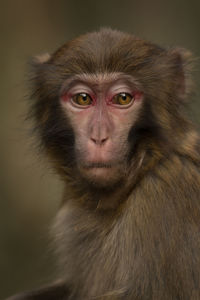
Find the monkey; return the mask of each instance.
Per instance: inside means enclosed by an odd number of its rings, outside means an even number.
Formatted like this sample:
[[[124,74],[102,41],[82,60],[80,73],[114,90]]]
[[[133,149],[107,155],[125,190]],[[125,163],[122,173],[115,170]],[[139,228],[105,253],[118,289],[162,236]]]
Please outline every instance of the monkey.
[[[98,31],[85,34],[66,43],[52,54],[35,58],[32,64],[32,82],[31,113],[40,142],[40,148],[49,159],[65,184],[63,200],[52,229],[56,254],[58,258],[58,282],[37,291],[29,292],[8,298],[13,300],[34,299],[93,300],[200,300],[200,167],[199,136],[197,130],[187,116],[185,109],[194,88],[192,76],[193,55],[183,48],[165,48],[127,33],[107,28]]]

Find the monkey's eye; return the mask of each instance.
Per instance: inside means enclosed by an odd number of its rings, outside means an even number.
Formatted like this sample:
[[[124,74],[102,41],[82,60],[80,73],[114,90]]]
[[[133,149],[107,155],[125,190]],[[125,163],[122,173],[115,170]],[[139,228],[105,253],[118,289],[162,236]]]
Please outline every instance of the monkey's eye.
[[[88,94],[84,93],[80,93],[78,94],[77,94],[72,97],[72,101],[77,104],[81,106],[87,106],[92,104],[92,99]]]
[[[134,99],[135,98],[130,95],[131,94],[125,93],[121,93],[116,95],[112,98],[112,103],[115,104],[120,105],[124,106],[122,105],[127,105],[131,103]]]

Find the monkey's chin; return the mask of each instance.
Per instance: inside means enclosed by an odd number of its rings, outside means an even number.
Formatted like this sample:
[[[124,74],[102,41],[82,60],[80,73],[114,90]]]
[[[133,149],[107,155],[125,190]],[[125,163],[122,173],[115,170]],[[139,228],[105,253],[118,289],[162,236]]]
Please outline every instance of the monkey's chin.
[[[111,187],[119,182],[122,176],[122,172],[119,171],[119,169],[113,166],[94,166],[92,167],[87,167],[81,168],[81,174],[84,179],[85,180],[90,184],[96,187]]]

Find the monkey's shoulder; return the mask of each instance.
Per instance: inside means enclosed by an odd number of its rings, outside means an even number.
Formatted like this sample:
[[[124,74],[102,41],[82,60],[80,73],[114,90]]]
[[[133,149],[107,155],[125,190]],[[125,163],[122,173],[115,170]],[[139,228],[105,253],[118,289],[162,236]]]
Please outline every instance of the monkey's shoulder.
[[[185,155],[181,155],[176,153],[168,157],[163,159],[157,166],[150,175],[153,178],[157,178],[162,179],[165,183],[169,183],[169,184],[173,182],[175,184],[181,180],[181,181],[191,185],[192,184],[199,183],[199,185],[197,185],[200,191],[200,151],[199,153],[199,157],[194,158],[190,156]]]

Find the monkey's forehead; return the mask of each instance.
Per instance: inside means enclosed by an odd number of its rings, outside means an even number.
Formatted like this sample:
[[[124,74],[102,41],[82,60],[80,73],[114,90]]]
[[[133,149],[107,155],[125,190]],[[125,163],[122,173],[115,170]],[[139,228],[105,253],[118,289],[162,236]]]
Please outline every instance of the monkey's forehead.
[[[130,69],[134,69],[150,59],[152,60],[154,56],[158,56],[165,52],[162,48],[151,43],[138,38],[132,35],[109,29],[103,29],[98,32],[93,32],[79,37],[65,44],[56,51],[49,60],[54,64],[61,65],[65,65],[71,73],[81,73],[85,72],[87,73],[110,72],[129,72]]]
[[[164,49],[150,42],[137,38],[133,35],[109,29],[104,29],[99,31],[86,34],[66,43],[56,51],[53,55],[37,58],[33,63],[33,76],[39,80],[33,80],[36,89],[45,94],[48,92],[55,96],[67,79],[82,74],[104,74],[123,73],[131,76],[145,88],[146,93],[154,97],[158,97],[159,92],[165,95],[174,94],[177,86],[183,86],[182,82],[189,82],[184,90],[189,92],[190,80],[185,81],[185,75],[189,79],[190,69],[190,62],[191,54],[183,49]],[[42,92],[39,84],[43,86]]]
[[[136,79],[129,75],[122,73],[81,73],[83,74],[78,74],[68,78],[64,83],[63,86],[64,91],[66,86],[68,89],[74,85],[74,84],[81,83],[89,85],[97,88],[98,87],[105,87],[106,85],[110,86],[113,83],[125,83],[131,86],[140,87],[140,84]]]

